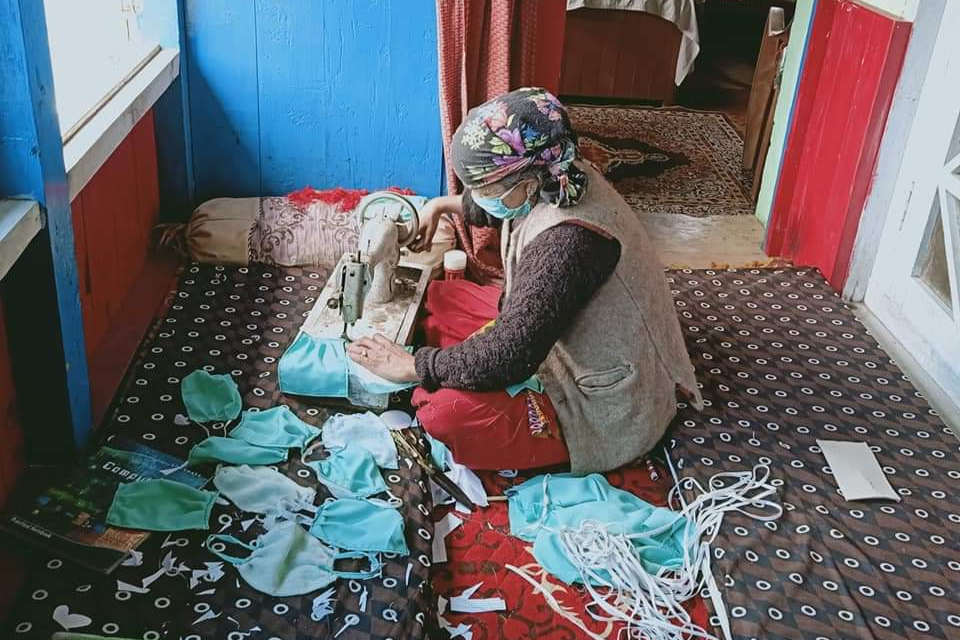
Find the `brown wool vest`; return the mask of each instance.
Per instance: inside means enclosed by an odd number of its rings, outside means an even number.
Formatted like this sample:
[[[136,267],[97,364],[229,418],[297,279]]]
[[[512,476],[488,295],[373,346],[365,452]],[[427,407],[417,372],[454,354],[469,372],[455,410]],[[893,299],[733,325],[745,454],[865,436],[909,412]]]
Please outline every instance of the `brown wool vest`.
[[[572,471],[580,474],[611,470],[643,456],[659,441],[676,412],[676,388],[680,387],[698,409],[702,404],[692,365],[686,351],[672,297],[659,262],[636,213],[595,168],[583,162],[580,167],[588,173],[589,182],[585,197],[575,207],[555,208],[541,202],[524,219],[505,221],[501,233],[501,251],[505,273],[505,290],[509,295],[512,279],[525,246],[545,230],[559,224],[574,222],[601,230],[621,242],[621,257],[612,276],[600,287],[551,350],[537,374],[556,409],[571,458]]]

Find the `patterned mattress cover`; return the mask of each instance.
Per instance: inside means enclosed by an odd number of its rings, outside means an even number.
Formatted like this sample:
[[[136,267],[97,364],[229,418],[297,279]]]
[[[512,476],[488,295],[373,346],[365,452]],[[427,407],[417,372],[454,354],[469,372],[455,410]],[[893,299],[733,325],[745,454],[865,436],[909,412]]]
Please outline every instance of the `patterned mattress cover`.
[[[763,524],[731,513],[714,546],[713,572],[722,589],[734,638],[923,640],[960,638],[960,441],[816,270],[796,268],[779,270],[668,271],[681,323],[707,406],[702,413],[682,407],[670,440],[670,454],[683,473],[704,481],[716,472],[745,470],[758,463],[770,465],[786,510],[780,521]],[[864,441],[871,445],[901,501],[847,501],[840,495],[816,439]]]
[[[224,577],[190,586],[191,571],[220,560],[201,546],[208,533],[223,532],[247,541],[255,536],[260,525],[232,506],[214,506],[209,532],[155,533],[142,545],[143,561],[140,566],[120,566],[108,577],[38,553],[0,637],[48,639],[63,628],[54,618],[54,611],[63,606],[58,617],[78,624],[74,632],[145,639],[288,640],[336,637],[340,640],[379,638],[414,640],[425,636],[433,526],[429,518],[430,497],[422,472],[401,458],[399,471],[383,473],[392,492],[402,500],[410,556],[386,559],[382,577],[364,581],[337,580],[334,612],[318,622],[311,619],[313,595],[275,598],[251,589],[228,564],[223,566]],[[207,436],[197,425],[180,426],[173,421],[176,414],[185,413],[180,397],[180,378],[201,366],[212,365],[218,373],[232,373],[247,407],[268,408],[285,402],[305,421],[320,426],[328,415],[328,410],[279,393],[275,365],[310,309],[328,274],[321,270],[256,266],[233,268],[195,265],[184,269],[168,311],[157,320],[140,349],[102,434],[106,438],[119,434],[185,459],[190,446]],[[302,484],[317,485],[311,471],[293,459],[278,468]],[[145,577],[157,575],[145,594],[133,591],[126,585],[141,586]],[[174,569],[164,575],[161,565],[169,554]],[[356,571],[355,561],[342,561],[336,568]],[[339,634],[350,614],[357,622]]]

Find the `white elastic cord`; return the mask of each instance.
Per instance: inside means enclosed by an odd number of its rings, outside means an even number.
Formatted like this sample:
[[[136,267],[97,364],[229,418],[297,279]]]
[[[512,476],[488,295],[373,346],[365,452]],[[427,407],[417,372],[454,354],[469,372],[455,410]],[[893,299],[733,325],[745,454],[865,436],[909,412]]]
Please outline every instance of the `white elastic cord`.
[[[403,505],[403,501],[399,497],[395,496],[389,488],[386,491],[387,495],[389,496],[387,502],[386,500],[387,505],[393,508],[398,508]],[[371,498],[367,499],[371,501],[375,499]]]
[[[543,502],[541,512],[536,521],[523,529],[522,534],[531,536],[535,535],[541,528],[545,528],[544,524],[549,514],[550,499],[549,495],[548,486],[551,474],[544,474],[542,480]]]
[[[706,588],[719,597],[710,567],[711,556],[710,545],[718,534],[725,514],[734,510],[758,521],[772,521],[783,514],[783,506],[769,499],[777,494],[770,480],[770,469],[760,464],[749,471],[719,473],[710,478],[706,488],[694,479],[684,477],[669,493],[668,502],[684,519],[682,564],[676,569],[661,568],[655,575],[646,571],[640,559],[639,543],[671,528],[673,524],[639,534],[611,533],[610,528],[617,526],[590,520],[582,521],[576,529],[565,527],[556,532],[565,556],[577,569],[591,600],[587,607],[588,614],[597,621],[624,623],[627,637],[651,640],[682,640],[686,638],[717,639],[693,621],[682,605]],[[681,492],[686,489],[693,490],[697,496],[690,502],[685,500]],[[724,622],[725,609],[716,612]],[[729,625],[722,625],[725,636]],[[545,484],[545,506],[548,497]]]

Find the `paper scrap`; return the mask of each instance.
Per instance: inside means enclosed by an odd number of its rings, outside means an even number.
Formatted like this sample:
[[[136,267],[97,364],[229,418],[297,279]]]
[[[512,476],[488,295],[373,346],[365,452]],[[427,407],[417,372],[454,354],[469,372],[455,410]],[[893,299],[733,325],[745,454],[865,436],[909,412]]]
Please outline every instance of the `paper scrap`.
[[[452,531],[463,524],[463,521],[453,513],[449,513],[434,525],[434,536],[432,542],[432,560],[434,564],[446,562],[448,561],[445,539]]]
[[[504,600],[498,597],[484,598],[472,598],[473,594],[483,585],[483,581],[463,591],[460,595],[452,597],[449,602],[451,611],[462,613],[480,613],[506,610],[506,604]]]
[[[334,604],[336,601],[333,597],[336,592],[336,588],[331,588],[321,594],[313,599],[311,618],[314,622],[319,622],[334,611]]]
[[[166,569],[162,567],[160,569],[146,577],[141,580],[141,585],[144,587],[148,587],[154,582],[161,577],[166,574]]]
[[[145,594],[150,592],[150,589],[142,586],[138,586],[134,585],[118,580],[117,581],[117,591],[124,591],[141,594]]]
[[[446,460],[448,469],[444,474],[457,485],[476,506],[481,507],[487,507],[488,503],[486,491],[479,477],[472,470],[465,466],[456,462],[451,452],[447,450]],[[470,512],[465,506],[458,503],[456,507],[458,511],[465,512]]]
[[[192,625],[196,625],[202,622],[212,619],[218,618],[222,614],[219,612],[215,612],[211,609],[206,611],[205,613],[195,620],[193,621]]]
[[[892,487],[869,446],[863,442],[857,442],[826,440],[817,441],[843,495],[846,500],[885,499],[900,501],[900,497]]]
[[[91,618],[84,615],[70,612],[68,605],[58,605],[55,609],[52,615],[53,620],[59,624],[64,630],[69,631],[75,628],[81,628],[89,625],[93,622]]]

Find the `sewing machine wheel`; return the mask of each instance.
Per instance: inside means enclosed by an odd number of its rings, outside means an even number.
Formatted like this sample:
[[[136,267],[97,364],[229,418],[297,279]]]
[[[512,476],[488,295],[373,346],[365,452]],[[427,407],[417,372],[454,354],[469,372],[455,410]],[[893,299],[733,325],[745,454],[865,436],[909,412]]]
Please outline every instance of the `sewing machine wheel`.
[[[364,222],[372,217],[373,213],[368,213],[368,209],[374,205],[389,202],[399,203],[402,208],[400,213],[388,213],[398,225],[398,239],[400,247],[405,247],[409,245],[416,239],[420,225],[417,207],[407,198],[400,194],[390,191],[377,191],[366,196],[361,200],[357,208],[357,228],[361,229]],[[402,220],[402,209],[409,210],[410,217],[407,221]]]

